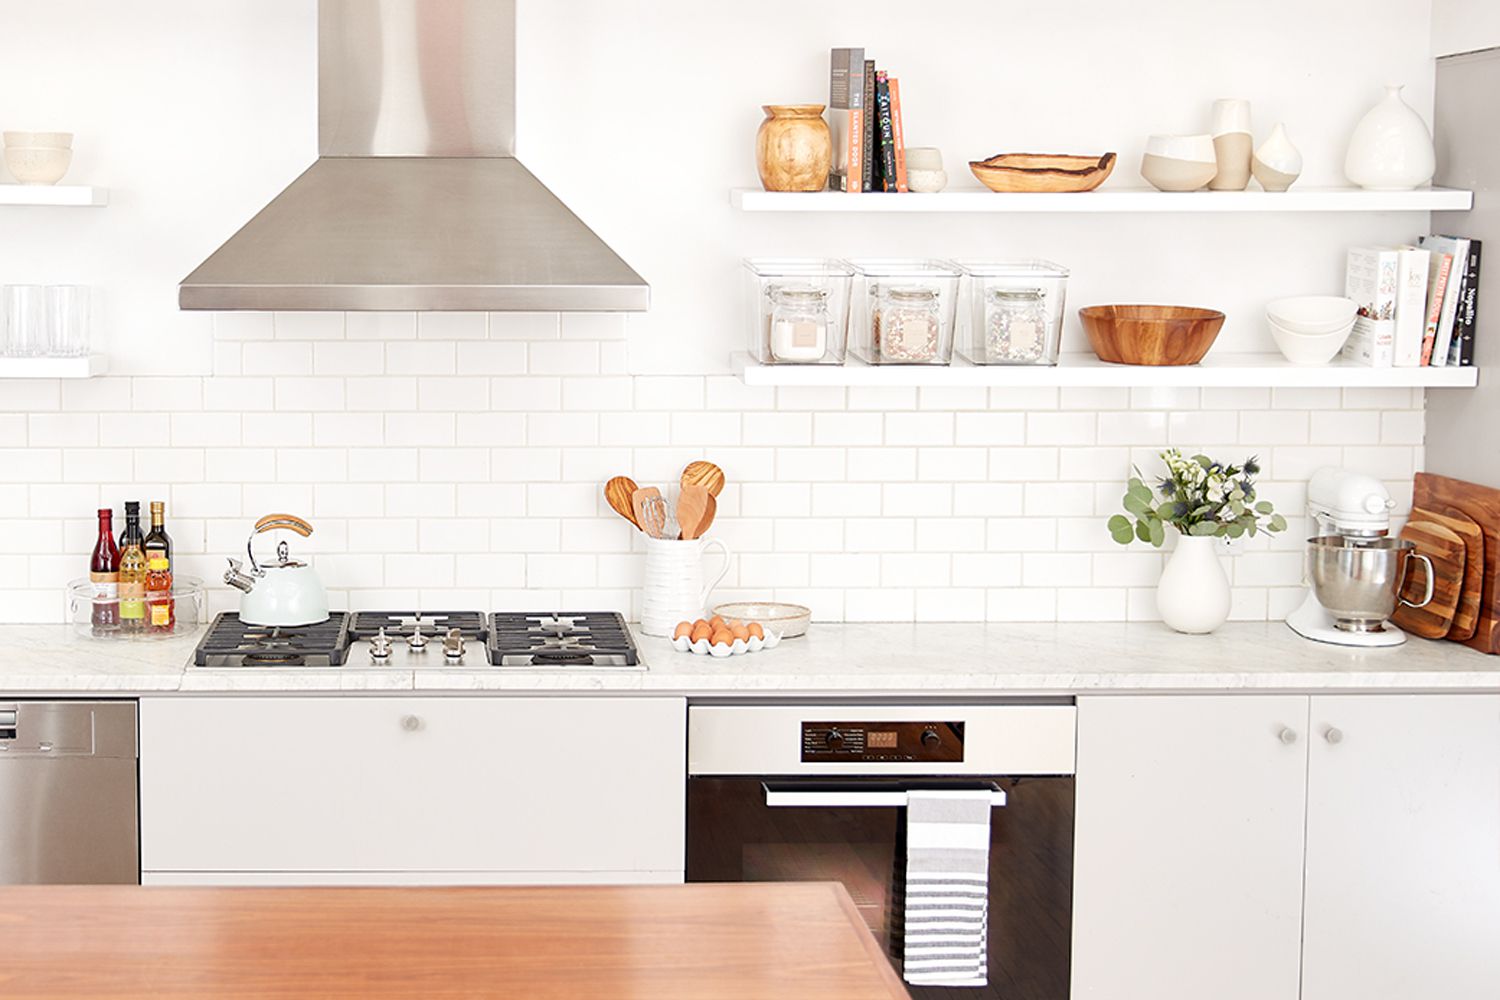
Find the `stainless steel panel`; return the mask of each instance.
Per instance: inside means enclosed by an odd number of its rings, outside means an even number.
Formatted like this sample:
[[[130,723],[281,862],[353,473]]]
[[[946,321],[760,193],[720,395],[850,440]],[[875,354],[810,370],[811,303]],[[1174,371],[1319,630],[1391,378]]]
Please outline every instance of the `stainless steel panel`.
[[[319,149],[322,156],[511,156],[515,148],[515,0],[319,0]]]
[[[1493,373],[1500,368],[1500,337],[1494,317],[1500,314],[1500,140],[1494,128],[1494,100],[1500,89],[1500,49],[1492,49],[1437,60],[1434,129],[1437,157],[1435,184],[1474,190],[1473,209],[1462,213],[1434,213],[1430,231],[1482,239],[1479,327],[1474,348],[1474,363],[1482,372],[1477,389],[1428,389],[1426,396],[1425,470],[1500,489],[1500,449],[1484,446],[1475,433],[1493,426],[1500,413],[1500,381]]]
[[[649,285],[517,161],[504,158],[329,158],[317,162],[181,283],[179,302],[183,309],[309,310],[640,311],[649,306]]]
[[[132,702],[23,702],[0,703],[0,713],[17,712],[17,737],[0,741],[8,749],[0,750],[0,884],[62,883],[67,884],[133,884],[139,882],[139,848],[137,802],[136,705]]]

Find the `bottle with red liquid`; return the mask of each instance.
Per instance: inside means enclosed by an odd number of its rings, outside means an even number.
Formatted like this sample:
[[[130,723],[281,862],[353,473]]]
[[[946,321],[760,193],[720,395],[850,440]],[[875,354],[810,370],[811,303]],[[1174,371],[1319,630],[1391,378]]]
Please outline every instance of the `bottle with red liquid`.
[[[94,635],[105,635],[119,631],[121,627],[118,584],[121,554],[113,536],[112,523],[112,509],[98,509],[98,540],[91,556],[90,579],[94,589],[91,622]]]

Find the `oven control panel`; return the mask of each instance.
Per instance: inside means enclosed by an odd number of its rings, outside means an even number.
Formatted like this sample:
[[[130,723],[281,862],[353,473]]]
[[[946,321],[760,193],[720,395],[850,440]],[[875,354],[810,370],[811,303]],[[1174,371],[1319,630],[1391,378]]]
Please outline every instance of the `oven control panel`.
[[[809,722],[801,723],[801,762],[944,763],[962,763],[964,759],[964,722]]]

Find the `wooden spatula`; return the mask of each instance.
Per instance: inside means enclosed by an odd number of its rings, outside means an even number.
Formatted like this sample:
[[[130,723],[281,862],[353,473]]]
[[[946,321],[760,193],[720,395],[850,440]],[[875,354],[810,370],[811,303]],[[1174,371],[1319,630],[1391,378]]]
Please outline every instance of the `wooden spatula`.
[[[1433,577],[1433,598],[1427,605],[1419,608],[1400,603],[1390,619],[1397,626],[1413,634],[1430,639],[1442,638],[1448,634],[1463,590],[1466,551],[1464,541],[1447,527],[1428,521],[1411,521],[1401,530],[1400,537],[1413,543],[1418,553],[1428,556],[1431,561]],[[1401,594],[1404,601],[1420,601],[1425,594],[1426,582],[1423,578],[1426,568],[1420,561],[1409,561],[1406,579]]]
[[[616,476],[608,481],[604,488],[605,498],[611,508],[638,528],[642,527],[633,507],[633,496],[639,487],[627,476]]]
[[[677,509],[677,517],[683,540],[699,539],[707,531],[713,520],[716,513],[716,501],[712,493],[705,486],[689,484],[682,487]]]
[[[1408,523],[1429,522],[1447,528],[1464,541],[1466,551],[1462,589],[1452,624],[1447,634],[1449,639],[1462,640],[1472,638],[1476,631],[1481,610],[1485,568],[1484,534],[1479,525],[1466,515],[1456,510],[1443,511],[1418,505],[1413,508]]]
[[[720,467],[709,461],[694,461],[686,466],[681,477],[681,484],[684,488],[690,486],[700,486],[706,488],[712,496],[717,497],[721,492],[725,484],[725,476]]]

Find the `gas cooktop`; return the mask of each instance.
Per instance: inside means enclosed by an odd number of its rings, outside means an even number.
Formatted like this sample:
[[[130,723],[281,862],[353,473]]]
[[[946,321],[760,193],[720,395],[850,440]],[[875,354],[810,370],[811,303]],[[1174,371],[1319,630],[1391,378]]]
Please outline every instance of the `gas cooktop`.
[[[334,613],[325,623],[296,627],[262,627],[240,622],[238,614],[226,612],[217,616],[195,651],[194,665],[209,668],[332,668],[339,667],[484,669],[488,668],[545,670],[646,669],[623,616],[615,612],[515,612],[362,611]]]

